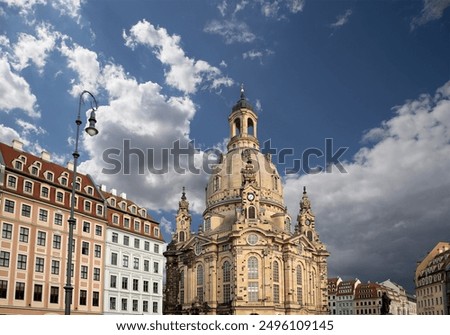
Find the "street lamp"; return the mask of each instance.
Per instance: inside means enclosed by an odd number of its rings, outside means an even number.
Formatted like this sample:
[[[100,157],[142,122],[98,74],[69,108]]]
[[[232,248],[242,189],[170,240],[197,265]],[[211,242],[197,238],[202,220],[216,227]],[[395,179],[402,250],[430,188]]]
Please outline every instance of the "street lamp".
[[[75,122],[77,126],[76,134],[75,149],[73,153],[73,168],[72,187],[71,198],[70,217],[68,220],[69,227],[68,248],[66,280],[66,285],[64,286],[65,294],[65,315],[70,315],[72,299],[73,288],[71,284],[72,254],[73,249],[72,245],[74,225],[75,225],[76,221],[74,217],[75,197],[77,180],[76,179],[77,161],[79,157],[78,149],[79,133],[80,126],[82,123],[80,116],[81,109],[81,105],[84,104],[83,96],[87,94],[92,99],[91,104],[91,112],[89,120],[89,125],[85,130],[90,136],[94,136],[98,134],[98,131],[95,127],[96,121],[95,112],[98,108],[97,102],[94,96],[88,91],[84,90],[80,95],[78,113],[77,118]]]

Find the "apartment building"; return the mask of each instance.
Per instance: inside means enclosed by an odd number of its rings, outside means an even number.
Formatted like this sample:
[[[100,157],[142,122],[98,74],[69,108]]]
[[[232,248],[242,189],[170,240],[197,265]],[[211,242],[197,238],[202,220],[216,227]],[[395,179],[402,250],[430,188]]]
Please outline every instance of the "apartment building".
[[[43,152],[41,158],[24,152],[22,143],[14,140],[12,147],[0,142],[0,225],[2,233],[0,239],[0,314],[25,314],[64,313],[64,289],[66,277],[68,238],[73,166],[63,167],[50,161],[50,154]],[[103,198],[99,190],[89,175],[76,174],[75,223],[73,241],[72,284],[73,288],[72,313],[93,314],[101,314],[103,309],[103,294],[105,235],[107,223]]]
[[[163,277],[165,244],[161,234],[159,224],[150,216],[145,208],[140,207],[128,199],[124,193],[117,195],[115,188],[108,193],[102,185],[102,191],[107,202],[108,210],[108,225],[106,239],[105,281],[104,314],[162,314]]]
[[[355,290],[354,304],[355,310],[355,315],[377,315],[381,314],[382,295],[383,291],[381,285],[374,283],[360,283]],[[391,299],[392,295],[388,295]]]
[[[355,314],[354,305],[355,291],[357,286],[362,283],[360,281],[358,278],[350,280],[343,281],[337,286],[336,297],[336,314],[341,315],[351,315]]]
[[[422,315],[450,315],[450,243],[446,242],[439,242],[427,255],[422,261],[418,263],[415,274],[415,279],[417,302],[417,314]]]
[[[340,284],[343,280],[339,277],[335,277],[337,278],[329,278],[328,281],[328,304],[329,314],[332,315],[336,315],[337,313],[336,301],[337,289]]]

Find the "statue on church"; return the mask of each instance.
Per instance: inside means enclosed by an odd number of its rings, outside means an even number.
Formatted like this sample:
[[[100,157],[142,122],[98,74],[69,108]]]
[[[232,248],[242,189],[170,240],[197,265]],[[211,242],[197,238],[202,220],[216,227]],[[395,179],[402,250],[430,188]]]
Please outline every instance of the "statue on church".
[[[385,315],[389,314],[391,300],[385,291],[384,293],[383,291],[382,298],[381,315]]]

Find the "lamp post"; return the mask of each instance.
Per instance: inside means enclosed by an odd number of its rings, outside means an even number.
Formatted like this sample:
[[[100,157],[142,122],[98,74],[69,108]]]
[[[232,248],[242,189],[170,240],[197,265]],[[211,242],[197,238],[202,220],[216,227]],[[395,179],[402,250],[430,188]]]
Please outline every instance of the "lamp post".
[[[76,188],[77,180],[76,181],[77,173],[77,161],[79,157],[78,148],[80,126],[82,123],[80,116],[81,110],[81,105],[84,104],[83,96],[87,95],[92,99],[91,106],[91,112],[89,120],[89,125],[85,130],[90,136],[94,136],[98,134],[98,131],[95,127],[96,121],[95,112],[98,108],[97,102],[94,96],[88,91],[84,90],[80,95],[79,100],[79,105],[77,117],[75,122],[77,126],[75,145],[75,150],[73,153],[73,169],[72,186],[71,197],[70,216],[68,220],[69,229],[67,262],[66,283],[64,287],[65,293],[65,315],[70,315],[71,311],[70,310],[71,308],[73,288],[71,284],[72,260],[72,256],[73,248],[72,243],[74,226],[76,222],[74,217],[75,199]]]

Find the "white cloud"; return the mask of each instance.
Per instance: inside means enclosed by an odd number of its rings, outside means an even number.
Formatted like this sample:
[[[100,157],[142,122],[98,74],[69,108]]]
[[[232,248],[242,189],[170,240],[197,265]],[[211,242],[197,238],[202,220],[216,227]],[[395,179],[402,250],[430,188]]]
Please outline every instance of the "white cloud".
[[[208,33],[215,34],[222,36],[225,40],[225,44],[240,43],[249,43],[255,41],[256,37],[250,30],[248,26],[245,22],[234,20],[223,20],[225,21],[212,20],[205,26],[204,31]]]
[[[181,38],[177,35],[169,35],[166,29],[154,26],[149,22],[142,20],[133,26],[130,30],[130,35],[123,33],[124,38],[127,46],[134,48],[138,45],[144,45],[152,49],[157,58],[165,65],[169,66],[169,70],[166,73],[166,83],[188,94],[196,92],[200,83],[205,84],[208,82],[213,82],[213,88],[219,85],[223,85],[228,86],[232,85],[232,80],[221,75],[221,71],[217,68],[210,65],[205,61],[201,60],[195,60],[186,56],[184,50],[180,47]]]
[[[417,27],[425,24],[431,21],[437,20],[441,18],[444,12],[450,5],[450,0],[423,0],[423,8],[420,15],[414,18],[411,23],[411,30]]]
[[[0,79],[0,96],[2,97],[0,100],[0,110],[4,110],[7,112],[13,109],[18,108],[23,110],[30,116],[35,118],[40,116],[36,103],[36,96],[31,93],[30,87],[24,78],[12,72],[10,65],[5,57],[1,57],[0,60]]]
[[[298,208],[300,190],[307,185],[317,218],[317,227],[331,251],[330,268],[332,274],[352,277],[356,276],[363,280],[382,280],[379,275],[393,274],[391,278],[408,285],[411,281],[416,261],[439,240],[449,240],[450,202],[450,135],[450,81],[438,90],[434,96],[424,94],[395,108],[395,116],[384,122],[380,127],[368,131],[374,146],[361,148],[352,161],[343,164],[348,174],[337,173],[295,176],[289,175],[285,181],[285,197],[290,210]],[[405,262],[410,264],[409,268],[397,269],[396,265]]]
[[[50,1],[46,0],[0,0],[0,2],[6,3],[10,7],[14,7],[18,9],[21,16],[28,18],[29,17],[34,16],[35,10],[37,6],[45,6],[51,3],[52,7],[60,12],[61,15],[65,15],[78,20],[80,16],[79,12],[82,4],[85,1],[81,0],[54,0]]]
[[[175,227],[173,227],[172,222],[168,220],[163,216],[160,220],[160,225],[165,233],[172,235]]]
[[[71,91],[72,96],[76,96],[84,90],[87,90],[96,93],[98,88],[98,82],[100,74],[100,64],[97,58],[97,54],[90,50],[76,44],[72,47],[67,46],[65,42],[63,42],[60,48],[61,53],[68,59],[68,67],[74,71],[78,75],[79,83],[73,83]]]
[[[79,21],[80,17],[80,12],[81,6],[84,1],[82,0],[53,0],[52,2],[51,0],[52,6],[52,7],[59,11],[62,15],[68,16]]]
[[[54,49],[56,40],[58,38],[59,34],[52,31],[52,27],[47,24],[41,24],[35,28],[37,37],[24,33],[20,33],[17,42],[13,47],[13,56],[14,61],[13,66],[15,70],[20,71],[29,66],[32,61],[41,73],[46,63],[46,59],[49,53]]]
[[[23,120],[24,119],[18,119],[17,118],[16,123],[22,130],[22,135],[25,136],[32,133],[39,135],[41,134],[45,134],[46,132],[46,130],[41,127],[31,123]]]
[[[352,14],[352,10],[348,9],[347,9],[344,14],[337,16],[336,21],[330,25],[331,27],[336,28],[342,27],[344,25],[348,22],[349,18]]]
[[[23,142],[25,141],[22,139],[17,131],[9,127],[4,125],[5,124],[0,124],[0,142],[2,142],[8,144],[12,143],[12,140],[15,139],[21,140]]]

